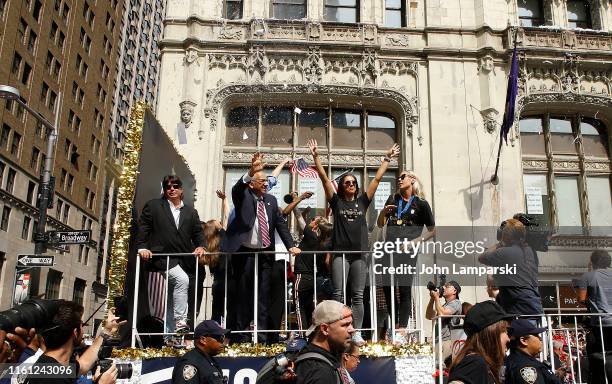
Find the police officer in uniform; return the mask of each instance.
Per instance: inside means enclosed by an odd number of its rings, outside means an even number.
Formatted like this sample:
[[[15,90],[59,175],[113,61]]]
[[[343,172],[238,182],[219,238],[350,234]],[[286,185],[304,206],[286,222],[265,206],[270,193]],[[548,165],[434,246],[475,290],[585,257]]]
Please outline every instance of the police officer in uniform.
[[[222,370],[214,358],[215,356],[223,351],[225,336],[231,331],[222,328],[215,320],[205,320],[196,327],[194,333],[194,340],[195,348],[182,356],[178,361],[173,370],[172,381],[173,384],[227,384],[227,378],[223,376]]]
[[[537,328],[528,319],[517,319],[512,321],[509,331],[511,337],[510,346],[510,355],[506,358],[505,369],[505,384],[561,384],[560,379],[553,372],[549,366],[537,359],[542,349],[542,342],[540,334],[546,330],[546,328]]]

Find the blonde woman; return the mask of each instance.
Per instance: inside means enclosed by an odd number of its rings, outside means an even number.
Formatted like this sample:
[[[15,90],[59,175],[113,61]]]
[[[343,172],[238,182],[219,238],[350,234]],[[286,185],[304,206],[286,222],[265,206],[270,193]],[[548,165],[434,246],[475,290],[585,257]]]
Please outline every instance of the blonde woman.
[[[415,173],[411,171],[402,171],[398,179],[398,191],[389,197],[383,209],[380,213],[377,222],[378,227],[387,226],[386,242],[394,242],[398,239],[417,242],[426,241],[434,235],[435,225],[432,210],[423,193],[421,183]],[[407,328],[411,310],[411,296],[412,274],[396,274],[394,278],[394,284],[399,291],[399,306],[396,306],[396,328]],[[405,252],[393,254],[393,265],[398,266],[403,264],[416,265],[416,256]],[[390,276],[383,276],[384,281],[383,286],[387,307],[390,313],[391,301]],[[386,260],[377,260],[390,265],[391,255],[386,255]],[[402,343],[402,335],[398,334],[394,339]],[[427,227],[427,232],[422,236],[423,226]]]

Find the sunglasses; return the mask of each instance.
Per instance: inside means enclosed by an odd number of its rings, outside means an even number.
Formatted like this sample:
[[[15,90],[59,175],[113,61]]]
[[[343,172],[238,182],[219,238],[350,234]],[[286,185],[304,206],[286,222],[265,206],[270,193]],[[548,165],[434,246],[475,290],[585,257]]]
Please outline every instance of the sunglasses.
[[[355,181],[346,181],[342,184],[349,186],[356,186],[357,184],[357,182]]]
[[[223,343],[225,339],[225,335],[208,335],[204,337],[208,337],[213,339],[220,343]]]
[[[166,190],[170,190],[173,189],[177,190],[182,188],[182,185],[177,183],[173,184],[168,184],[164,186],[165,191]]]

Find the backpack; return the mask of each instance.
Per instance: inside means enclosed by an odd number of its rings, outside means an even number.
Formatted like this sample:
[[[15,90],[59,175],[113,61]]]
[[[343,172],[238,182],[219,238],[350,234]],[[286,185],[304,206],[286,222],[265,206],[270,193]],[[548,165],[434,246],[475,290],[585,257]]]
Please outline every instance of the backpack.
[[[322,361],[335,368],[331,362],[324,356],[315,352],[309,352],[296,356],[288,357],[284,354],[280,354],[269,360],[259,371],[256,380],[256,384],[296,383],[297,379],[295,372],[295,367],[299,362],[310,359],[316,359]],[[336,373],[336,384],[341,384],[341,379]]]

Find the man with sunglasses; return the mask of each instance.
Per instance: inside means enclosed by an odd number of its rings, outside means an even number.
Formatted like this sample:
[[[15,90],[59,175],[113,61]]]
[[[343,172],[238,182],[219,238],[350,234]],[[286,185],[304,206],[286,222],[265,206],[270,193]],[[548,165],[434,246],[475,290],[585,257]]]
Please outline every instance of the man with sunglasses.
[[[204,253],[205,239],[197,211],[183,202],[183,188],[181,179],[175,175],[167,175],[162,179],[163,195],[159,198],[148,201],[145,205],[139,219],[136,247],[140,256],[145,262],[145,269],[151,272],[159,272],[165,275],[167,270],[168,293],[166,304],[166,333],[185,332],[189,331],[188,316],[195,318],[196,308],[189,309],[189,304],[194,302],[196,284],[195,279],[196,268],[200,268],[198,272],[201,282],[205,271],[202,267],[196,267],[196,255],[199,259]],[[195,256],[164,256],[172,253],[193,253]],[[166,343],[173,345],[178,342],[171,337],[166,337]],[[151,301],[163,299],[156,297],[150,297]]]
[[[194,337],[195,348],[185,354],[179,359],[174,368],[172,376],[172,384],[226,384],[228,379],[224,376],[221,368],[213,357],[223,352],[225,337],[231,330],[223,329],[215,320],[205,320],[195,328]]]
[[[532,322],[526,319],[514,319],[509,328],[509,333],[511,337],[510,344],[510,355],[506,358],[505,365],[505,384],[561,384],[560,380],[552,371],[549,366],[537,359],[542,349],[542,342],[540,334],[547,330],[544,328],[538,328],[534,326]]]

